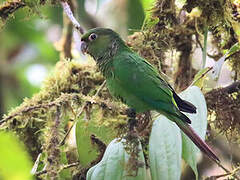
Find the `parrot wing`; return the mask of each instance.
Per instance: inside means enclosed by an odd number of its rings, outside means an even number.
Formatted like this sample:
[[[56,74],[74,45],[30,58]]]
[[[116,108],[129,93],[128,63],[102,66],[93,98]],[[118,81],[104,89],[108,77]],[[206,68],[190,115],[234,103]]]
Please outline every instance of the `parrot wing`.
[[[164,79],[153,66],[144,59],[135,53],[131,52],[132,53],[123,53],[122,57],[118,57],[118,60],[114,62],[116,62],[116,75],[120,82],[124,84],[124,86],[127,84],[128,89],[133,93],[142,99],[151,104],[157,109],[160,106],[164,108],[168,108],[173,104],[181,111],[189,113],[196,113],[196,107],[189,102],[182,99],[177,95],[172,87]]]
[[[114,60],[114,77],[116,81],[130,93],[133,94],[140,99],[150,106],[151,108],[164,113],[176,114],[178,107],[176,102],[174,98],[174,92],[170,85],[162,78],[160,76],[155,68],[142,58],[136,54],[131,52],[132,53],[123,53]]]

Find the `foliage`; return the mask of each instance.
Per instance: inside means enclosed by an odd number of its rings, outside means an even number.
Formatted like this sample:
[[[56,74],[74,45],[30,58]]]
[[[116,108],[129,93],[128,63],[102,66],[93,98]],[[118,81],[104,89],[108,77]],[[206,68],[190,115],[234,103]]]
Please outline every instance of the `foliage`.
[[[180,130],[176,125],[163,116],[159,116],[154,122],[149,142],[149,152],[150,168],[151,172],[152,180],[163,179],[180,179],[181,171],[181,167],[182,145],[182,140]],[[174,133],[171,132],[176,132]]]
[[[1,145],[0,154],[2,154],[0,161],[0,178],[2,179],[23,180],[29,180],[33,179],[31,174],[30,173],[32,166],[29,155],[27,153],[25,148],[24,147],[15,136],[13,133],[0,132],[0,143]]]
[[[144,158],[141,146],[139,143],[139,153],[138,155],[139,159],[137,159],[137,165],[138,166],[134,167],[136,172],[128,171],[132,169],[131,168],[132,160],[128,153],[124,150],[124,142],[120,142],[119,143],[117,139],[114,139],[108,146],[101,161],[96,165],[91,168],[88,172],[87,177],[88,180],[109,180],[113,179],[120,180],[147,180],[147,172],[144,160]]]

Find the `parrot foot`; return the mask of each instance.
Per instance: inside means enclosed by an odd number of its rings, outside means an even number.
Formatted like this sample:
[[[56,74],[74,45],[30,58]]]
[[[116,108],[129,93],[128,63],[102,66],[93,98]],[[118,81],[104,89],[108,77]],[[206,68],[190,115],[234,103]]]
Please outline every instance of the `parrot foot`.
[[[136,110],[133,108],[128,108],[126,111],[127,116],[130,118],[134,118],[135,120],[136,116]]]
[[[130,131],[134,130],[135,125],[136,127],[137,122],[138,121],[134,118],[135,119],[130,118],[128,121],[129,129]]]
[[[137,123],[136,116],[136,110],[134,108],[130,108],[126,110],[126,113],[129,118],[128,123],[129,129],[130,131],[134,130],[134,126],[135,127]]]

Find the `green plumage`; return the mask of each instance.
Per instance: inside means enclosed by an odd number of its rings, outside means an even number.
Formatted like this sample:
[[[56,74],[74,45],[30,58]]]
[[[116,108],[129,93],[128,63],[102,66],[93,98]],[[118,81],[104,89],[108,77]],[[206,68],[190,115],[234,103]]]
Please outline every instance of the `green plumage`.
[[[163,114],[178,125],[183,132],[189,136],[196,145],[212,159],[219,160],[216,156],[203,140],[202,141],[188,124],[191,122],[181,111],[191,113],[196,113],[196,109],[195,106],[188,102],[183,100],[175,93],[173,89],[161,76],[154,67],[141,57],[130,49],[119,36],[119,35],[110,29],[96,28],[88,31],[82,38],[82,51],[91,55],[95,60],[106,79],[108,89],[112,95],[136,110],[136,112],[144,112],[150,110],[155,110]]]

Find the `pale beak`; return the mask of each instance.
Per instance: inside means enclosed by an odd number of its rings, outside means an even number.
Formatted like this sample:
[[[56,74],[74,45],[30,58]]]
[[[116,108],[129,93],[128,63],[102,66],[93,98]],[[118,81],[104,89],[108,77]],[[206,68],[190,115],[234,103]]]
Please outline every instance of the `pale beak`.
[[[81,50],[84,55],[87,51],[87,47],[88,49],[87,43],[85,41],[81,41]]]

